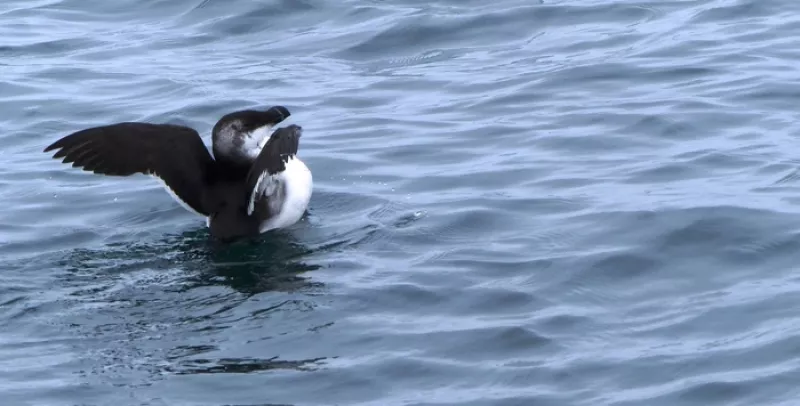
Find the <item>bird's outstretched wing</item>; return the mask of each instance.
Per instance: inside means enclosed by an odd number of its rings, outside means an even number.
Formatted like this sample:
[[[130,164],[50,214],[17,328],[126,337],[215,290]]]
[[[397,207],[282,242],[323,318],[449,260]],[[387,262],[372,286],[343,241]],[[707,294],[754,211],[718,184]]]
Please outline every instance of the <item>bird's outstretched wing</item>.
[[[58,149],[53,158],[63,158],[63,162],[99,174],[117,176],[127,176],[137,173],[149,174],[159,178],[177,200],[187,208],[201,215],[210,215],[204,204],[204,197],[207,175],[215,163],[196,130],[184,126],[133,122],[125,122],[85,129],[66,136],[45,148],[44,152]]]
[[[299,141],[303,129],[295,124],[275,130],[250,168],[246,181],[247,199],[248,204],[247,212],[250,216],[255,209],[256,202],[262,198],[268,198],[278,206],[282,201],[282,188],[280,176],[286,168],[286,163],[298,153]]]

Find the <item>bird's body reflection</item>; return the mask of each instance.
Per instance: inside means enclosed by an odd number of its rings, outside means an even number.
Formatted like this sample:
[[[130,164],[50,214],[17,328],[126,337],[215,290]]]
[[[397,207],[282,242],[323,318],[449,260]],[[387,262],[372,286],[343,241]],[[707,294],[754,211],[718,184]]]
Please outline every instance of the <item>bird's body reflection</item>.
[[[318,265],[303,261],[315,251],[300,243],[288,232],[278,231],[228,244],[224,244],[208,238],[205,229],[193,234],[183,235],[182,244],[178,245],[183,252],[189,255],[192,261],[197,261],[204,272],[195,273],[189,286],[224,284],[239,292],[253,294],[272,291],[294,291],[315,286],[303,274],[321,268]]]
[[[229,244],[217,244],[204,228],[164,237],[156,241],[109,244],[102,249],[72,251],[62,260],[64,284],[72,289],[70,296],[77,302],[64,322],[84,337],[78,346],[91,345],[92,340],[112,353],[88,358],[85,362],[101,364],[85,370],[106,374],[110,365],[134,364],[147,369],[146,376],[151,378],[164,373],[186,374],[209,373],[243,373],[279,369],[305,370],[314,368],[324,357],[317,356],[291,360],[281,359],[275,348],[257,344],[263,341],[294,334],[301,336],[316,328],[333,324],[324,316],[318,316],[309,324],[290,322],[292,312],[302,312],[304,320],[309,319],[308,312],[316,309],[315,297],[325,288],[320,282],[313,282],[308,273],[321,267],[312,261],[314,250],[299,242],[288,232],[274,232]],[[237,349],[232,354],[227,348]]]

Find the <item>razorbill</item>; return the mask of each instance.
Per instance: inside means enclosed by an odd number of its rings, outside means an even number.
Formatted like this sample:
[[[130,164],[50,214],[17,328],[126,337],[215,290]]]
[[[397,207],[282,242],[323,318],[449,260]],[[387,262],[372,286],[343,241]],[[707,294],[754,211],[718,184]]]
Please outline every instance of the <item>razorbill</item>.
[[[81,130],[64,137],[45,148],[44,152],[58,149],[53,158],[64,158],[62,162],[99,174],[117,176],[128,176],[138,173],[151,175],[160,180],[170,194],[185,208],[204,217],[213,237],[227,240],[256,235],[272,229],[287,227],[298,221],[306,211],[312,192],[312,176],[310,171],[297,155],[302,128],[296,124],[280,128],[269,134],[272,128],[291,115],[284,106],[273,106],[265,111],[247,110],[232,112],[219,119],[212,131],[212,157],[196,130],[185,126],[136,122],[124,122]]]

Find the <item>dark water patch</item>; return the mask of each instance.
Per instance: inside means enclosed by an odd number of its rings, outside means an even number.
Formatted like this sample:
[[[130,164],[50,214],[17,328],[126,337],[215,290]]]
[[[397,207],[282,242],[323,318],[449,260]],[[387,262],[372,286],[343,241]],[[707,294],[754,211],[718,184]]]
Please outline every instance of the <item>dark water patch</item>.
[[[657,167],[633,172],[628,182],[638,183],[636,182],[648,183],[655,179],[665,183],[673,181],[682,181],[688,178],[696,177],[700,174],[692,167],[688,167],[684,164],[665,164]]]
[[[287,28],[302,26],[303,19],[306,14],[314,11],[317,7],[315,2],[301,1],[277,1],[263,2],[259,4],[253,4],[244,9],[239,8],[233,13],[228,3],[216,1],[205,1],[200,3],[189,12],[182,16],[183,22],[189,24],[194,22],[203,24],[204,31],[212,34],[215,38],[258,34],[267,31],[276,31]],[[276,40],[261,36],[261,41],[271,42]]]
[[[771,15],[773,11],[769,4],[753,1],[744,1],[737,4],[731,4],[708,8],[696,14],[694,17],[695,22],[700,23],[716,23],[724,21],[741,19],[744,15],[750,19],[757,17],[762,17]]]
[[[217,360],[195,359],[184,362],[182,366],[175,372],[179,374],[202,374],[231,373],[238,374],[259,372],[277,369],[296,369],[301,371],[313,368],[313,363],[324,359],[325,358],[297,361],[284,361],[274,358],[262,360],[254,359],[223,359]]]
[[[101,45],[102,42],[85,38],[71,38],[67,39],[52,40],[23,44],[6,45],[0,48],[0,55],[10,58],[24,58],[53,56],[59,56],[73,52],[79,49],[88,48]]]

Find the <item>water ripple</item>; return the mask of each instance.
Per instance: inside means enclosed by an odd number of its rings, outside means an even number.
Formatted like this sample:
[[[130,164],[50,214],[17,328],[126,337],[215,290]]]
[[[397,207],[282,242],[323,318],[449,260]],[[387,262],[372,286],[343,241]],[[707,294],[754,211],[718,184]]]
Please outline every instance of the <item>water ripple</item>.
[[[790,405],[797,397],[797,296],[800,280],[794,273],[800,230],[796,136],[798,14],[789,0],[584,2],[504,0],[492,3],[456,0],[383,2],[181,0],[177,1],[9,0],[0,5],[0,154],[0,195],[8,209],[0,213],[0,321],[0,395],[11,404],[374,405]],[[194,125],[207,143],[215,119],[230,110],[284,104],[306,131],[300,152],[316,176],[310,214],[294,228],[228,247],[212,244],[201,220],[185,212],[145,176],[110,179],[75,171],[40,152],[56,138],[88,126],[130,120]]]

